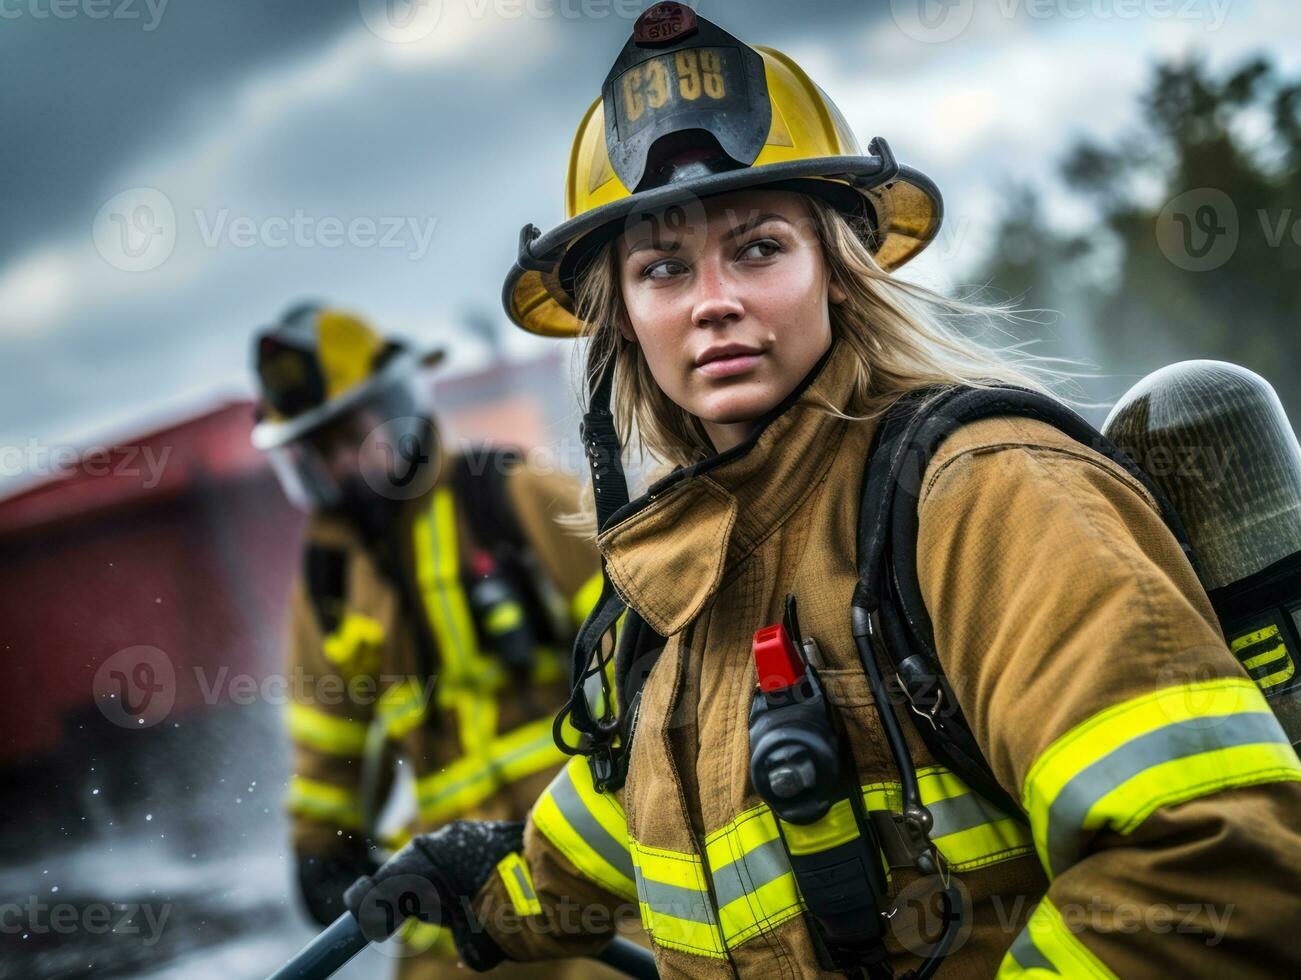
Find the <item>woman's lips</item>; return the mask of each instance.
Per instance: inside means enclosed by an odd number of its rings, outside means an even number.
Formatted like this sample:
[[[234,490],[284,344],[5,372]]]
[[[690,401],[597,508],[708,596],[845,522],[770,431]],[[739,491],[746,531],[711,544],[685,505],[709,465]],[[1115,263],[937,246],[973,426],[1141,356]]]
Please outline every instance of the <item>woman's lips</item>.
[[[697,367],[698,371],[712,378],[724,378],[744,373],[756,366],[762,356],[759,352],[748,354],[737,354],[711,360]]]

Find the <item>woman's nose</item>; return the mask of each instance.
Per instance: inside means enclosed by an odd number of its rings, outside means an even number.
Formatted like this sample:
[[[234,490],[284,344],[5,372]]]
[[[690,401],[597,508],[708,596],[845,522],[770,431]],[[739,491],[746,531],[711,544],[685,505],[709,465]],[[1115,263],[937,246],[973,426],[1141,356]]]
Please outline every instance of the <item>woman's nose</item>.
[[[736,291],[735,284],[731,282],[718,262],[706,262],[701,264],[696,282],[697,292],[692,312],[693,325],[699,327],[712,327],[726,322],[740,319],[745,310]]]

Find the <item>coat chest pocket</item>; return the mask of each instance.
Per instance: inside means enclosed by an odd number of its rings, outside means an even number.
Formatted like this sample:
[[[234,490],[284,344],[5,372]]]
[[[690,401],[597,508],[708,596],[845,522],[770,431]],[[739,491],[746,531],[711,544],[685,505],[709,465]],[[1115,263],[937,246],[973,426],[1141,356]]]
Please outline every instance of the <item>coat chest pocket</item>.
[[[863,783],[885,780],[897,781],[898,777],[889,750],[875,700],[865,673],[859,669],[820,670],[818,674],[828,701],[838,715],[848,737],[851,751]],[[921,758],[914,758],[915,764],[924,764]]]

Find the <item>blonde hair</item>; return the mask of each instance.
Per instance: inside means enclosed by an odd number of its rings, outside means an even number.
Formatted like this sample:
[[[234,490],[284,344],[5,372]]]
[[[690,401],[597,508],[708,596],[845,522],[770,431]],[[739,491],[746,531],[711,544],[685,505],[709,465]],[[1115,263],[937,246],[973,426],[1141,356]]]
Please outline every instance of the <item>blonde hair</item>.
[[[870,232],[865,223],[851,219],[818,198],[802,194],[810,212],[811,224],[832,278],[846,292],[845,302],[829,305],[832,337],[855,351],[858,372],[845,409],[825,404],[823,409],[841,417],[861,420],[882,415],[901,394],[935,384],[963,384],[981,387],[1011,383],[1048,393],[1055,384],[1078,375],[1049,366],[1061,360],[1033,356],[1017,345],[988,347],[973,335],[1024,316],[1009,308],[951,299],[919,285],[896,278],[878,265],[868,244]],[[612,406],[624,448],[635,446],[665,468],[688,465],[715,452],[699,419],[673,402],[656,384],[638,345],[626,339],[617,327],[624,315],[616,248],[611,241],[595,255],[577,285],[575,309],[589,343],[588,355],[601,363],[616,361]]]

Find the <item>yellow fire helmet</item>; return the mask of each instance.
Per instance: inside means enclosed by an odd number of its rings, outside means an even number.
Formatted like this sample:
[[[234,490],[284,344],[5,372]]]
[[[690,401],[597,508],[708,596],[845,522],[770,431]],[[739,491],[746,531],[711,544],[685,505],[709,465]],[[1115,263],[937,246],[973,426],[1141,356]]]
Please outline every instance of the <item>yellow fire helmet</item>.
[[[356,480],[342,482],[328,461],[334,448],[342,444],[357,446],[370,439],[387,448],[386,473],[358,473],[376,494],[404,500],[421,489],[413,479],[415,460],[426,464],[432,457],[434,431],[420,374],[443,358],[442,350],[419,353],[403,342],[384,338],[357,316],[335,309],[306,304],[290,309],[277,324],[259,332],[254,342],[254,369],[259,389],[258,420],[251,437],[254,446],[265,451],[290,500],[305,510],[339,506],[351,490],[361,486]]]
[[[305,303],[288,311],[279,323],[260,332],[255,339],[254,367],[259,385],[258,423],[251,437],[257,449],[270,449],[300,438],[373,398],[378,392],[397,386],[423,366],[432,366],[443,358],[441,349],[419,356],[403,342],[385,339],[359,317],[340,310]]]
[[[839,110],[794,61],[774,49],[749,46],[678,2],[663,2],[646,8],[604,82],[601,95],[582,118],[571,150],[566,187],[566,221],[544,235],[531,223],[521,231],[517,260],[506,281],[502,299],[510,319],[527,331],[545,336],[574,337],[581,329],[574,313],[574,282],[585,261],[630,220],[684,200],[764,185],[815,194],[847,215],[864,218],[876,260],[886,270],[898,268],[925,248],[938,232],[943,211],[940,193],[928,176],[897,163],[884,139],[873,139],[865,156]]]

